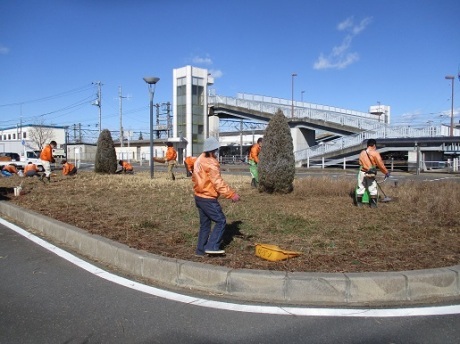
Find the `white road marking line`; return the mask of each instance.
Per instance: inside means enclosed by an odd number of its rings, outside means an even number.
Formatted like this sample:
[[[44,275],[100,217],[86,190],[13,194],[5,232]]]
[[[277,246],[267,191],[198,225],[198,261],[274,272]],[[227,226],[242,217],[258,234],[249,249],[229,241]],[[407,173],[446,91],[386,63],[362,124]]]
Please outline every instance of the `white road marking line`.
[[[431,179],[424,180],[430,182],[439,181],[451,179],[454,179],[451,177],[443,177],[439,178]]]
[[[322,308],[300,307],[292,307],[257,305],[248,305],[219,301],[210,300],[188,296],[177,293],[164,290],[133,281],[113,274],[97,267],[79,258],[68,252],[61,249],[30,233],[18,226],[0,218],[0,224],[11,229],[17,233],[75,265],[91,273],[108,281],[145,293],[162,298],[178,302],[204,307],[222,310],[253,313],[277,315],[311,316],[332,317],[407,317],[422,316],[449,315],[460,314],[460,305],[436,306],[428,307],[394,308],[382,309],[360,308]]]

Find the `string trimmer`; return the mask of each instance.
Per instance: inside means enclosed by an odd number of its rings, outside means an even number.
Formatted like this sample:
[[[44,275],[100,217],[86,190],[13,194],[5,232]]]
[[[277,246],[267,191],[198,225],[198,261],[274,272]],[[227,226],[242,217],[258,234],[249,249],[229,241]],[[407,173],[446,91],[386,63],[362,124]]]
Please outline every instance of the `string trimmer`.
[[[380,182],[377,181],[377,185],[380,190],[384,196],[384,198],[380,201],[383,202],[391,202],[392,200],[392,198],[387,196],[384,191],[380,184],[385,182],[386,181],[388,177],[386,177]]]

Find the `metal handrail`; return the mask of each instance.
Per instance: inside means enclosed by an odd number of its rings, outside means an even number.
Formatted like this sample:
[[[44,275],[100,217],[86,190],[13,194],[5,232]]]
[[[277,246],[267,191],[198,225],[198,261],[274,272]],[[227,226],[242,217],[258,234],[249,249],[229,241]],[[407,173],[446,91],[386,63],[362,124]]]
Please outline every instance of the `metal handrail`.
[[[418,128],[407,126],[391,126],[387,125],[377,130],[371,130],[335,139],[323,144],[316,145],[311,147],[294,152],[295,157],[295,161],[299,161],[318,156],[339,151],[348,148],[360,145],[366,140],[372,138],[403,138],[426,137],[436,137],[445,136],[445,129],[441,126],[433,126]]]
[[[330,107],[295,107],[292,115],[292,106],[285,101],[273,102],[273,98],[248,99],[244,98],[238,98],[216,95],[211,95],[208,99],[208,104],[211,105],[223,104],[224,105],[238,107],[250,110],[273,114],[280,108],[287,118],[291,118],[320,121],[356,128],[360,130],[374,130],[382,127],[384,124],[375,119],[363,117],[364,113],[360,113],[355,111],[347,111],[342,109]]]
[[[370,118],[371,114],[350,110],[333,107],[301,102],[295,102],[296,106],[292,114],[292,101],[274,97],[261,96],[239,93],[236,98],[217,95],[209,95],[208,100],[209,105],[216,105],[220,104],[243,108],[264,113],[274,114],[278,109],[282,110],[286,117],[291,118],[321,121],[325,123],[332,123],[364,130],[359,133],[346,136],[294,152],[296,162],[338,151],[362,144],[364,140],[371,138],[402,138],[425,137],[439,137],[448,135],[446,127],[442,125],[436,126],[429,125],[424,127],[400,126],[393,126],[380,122],[376,119]]]

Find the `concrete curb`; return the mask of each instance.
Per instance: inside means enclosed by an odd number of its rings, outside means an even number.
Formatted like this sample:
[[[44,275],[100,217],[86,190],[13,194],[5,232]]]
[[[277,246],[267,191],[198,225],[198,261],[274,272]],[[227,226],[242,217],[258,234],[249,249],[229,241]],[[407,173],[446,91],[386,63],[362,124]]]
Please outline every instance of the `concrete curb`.
[[[295,273],[275,271],[235,269],[168,258],[133,249],[97,235],[90,234],[78,228],[19,207],[4,201],[0,201],[0,213],[27,227],[39,232],[43,236],[50,238],[93,260],[116,267],[125,273],[143,278],[161,285],[203,292],[239,300],[282,304],[319,306],[328,305],[346,306],[410,304],[429,302],[440,302],[460,299],[460,265],[444,268],[412,271],[371,273]]]

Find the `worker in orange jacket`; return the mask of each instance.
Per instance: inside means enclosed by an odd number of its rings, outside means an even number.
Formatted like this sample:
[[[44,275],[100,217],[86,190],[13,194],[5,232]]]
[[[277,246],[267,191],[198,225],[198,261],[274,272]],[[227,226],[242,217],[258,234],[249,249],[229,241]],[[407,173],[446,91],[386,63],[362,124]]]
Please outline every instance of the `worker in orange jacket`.
[[[252,187],[257,187],[258,185],[259,179],[258,172],[259,156],[262,146],[262,144],[263,138],[259,138],[256,143],[251,146],[249,154],[248,160],[250,167],[250,172],[252,177],[251,184]]]
[[[166,152],[165,161],[167,163],[168,167],[168,179],[175,180],[175,176],[173,171],[175,166],[177,163],[177,153],[173,146],[173,142],[166,142],[166,146],[168,147]]]
[[[77,172],[77,167],[73,164],[67,161],[68,160],[64,160],[61,162],[63,166],[62,168],[62,172],[64,176],[71,176],[76,174]]]
[[[184,161],[184,165],[186,170],[186,174],[188,178],[189,177],[192,176],[194,167],[194,164],[197,158],[192,156],[188,156]]]
[[[8,164],[2,168],[2,175],[6,177],[9,177],[13,175],[14,174],[18,174],[18,171],[15,164]]]
[[[358,187],[356,193],[356,201],[358,206],[362,206],[362,199],[365,191],[368,190],[370,197],[370,206],[374,208],[377,207],[377,202],[378,192],[376,179],[377,169],[378,169],[384,174],[386,178],[391,175],[385,166],[380,154],[377,150],[376,145],[376,139],[369,139],[367,142],[367,148],[360,153],[359,159],[360,169],[358,177]]]
[[[218,156],[219,142],[213,136],[205,140],[203,147],[203,152],[196,160],[192,177],[195,202],[199,212],[200,222],[200,227],[196,251],[196,255],[201,256],[205,254],[222,254],[226,252],[220,246],[222,242],[222,238],[226,225],[226,218],[218,201],[219,196],[221,195],[235,202],[239,201],[240,197],[222,178],[220,170],[220,165],[217,158]],[[215,225],[211,233],[211,223],[215,221]]]
[[[27,165],[24,168],[24,173],[25,177],[31,177],[38,176],[39,169],[38,168],[33,162],[29,161]]]
[[[44,169],[45,173],[40,176],[40,180],[44,181],[43,179],[45,176],[49,183],[50,182],[51,170],[51,163],[52,163],[56,162],[53,156],[53,149],[56,148],[57,144],[55,141],[51,141],[48,145],[43,148],[40,154],[40,160],[42,160],[42,162]]]
[[[121,173],[133,174],[134,172],[133,166],[129,163],[125,161],[121,160],[119,160],[119,164],[121,167],[121,169],[115,172],[118,174]]]

